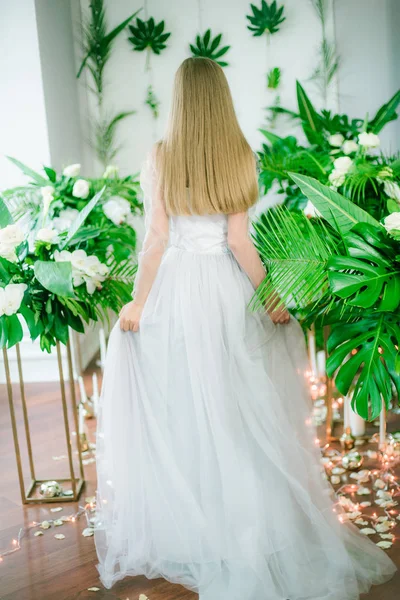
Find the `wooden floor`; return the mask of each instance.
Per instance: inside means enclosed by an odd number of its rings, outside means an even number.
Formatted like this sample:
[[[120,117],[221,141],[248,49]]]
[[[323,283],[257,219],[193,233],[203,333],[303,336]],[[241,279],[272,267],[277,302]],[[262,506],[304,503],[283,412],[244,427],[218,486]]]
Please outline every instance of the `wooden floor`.
[[[199,597],[180,586],[172,585],[160,579],[148,580],[144,577],[129,578],[115,585],[112,590],[105,590],[99,582],[95,566],[96,560],[93,537],[83,537],[81,533],[86,525],[84,517],[76,523],[67,523],[62,526],[45,531],[43,536],[34,537],[32,529],[22,541],[22,550],[4,558],[0,565],[0,600],[42,600],[105,599],[138,600],[140,594],[145,594],[151,600],[194,600]],[[71,514],[78,511],[78,504],[70,503],[45,504],[23,507],[20,500],[6,391],[4,386],[0,386],[0,551],[12,547],[12,539],[16,537],[20,528],[33,521],[41,521]],[[64,443],[59,396],[57,384],[27,384],[26,389],[32,426],[38,478],[59,478],[66,475],[67,459],[53,459],[66,454],[66,447]],[[362,600],[395,600],[400,598],[400,574],[390,582],[372,589]],[[95,468],[93,463],[85,466],[86,486],[82,494],[79,505],[84,505],[86,497],[93,495],[95,490]],[[400,565],[400,541],[396,541],[388,555]],[[89,428],[89,438],[94,441],[94,422],[87,421]],[[54,538],[54,533],[63,533],[66,539],[58,540]],[[62,506],[64,510],[54,513],[49,510],[55,506]],[[86,387],[90,392],[90,374],[88,374]],[[99,587],[99,592],[87,591],[92,587]],[[16,388],[16,400],[19,408],[19,395]],[[268,600],[268,590],[264,598],[258,600]]]

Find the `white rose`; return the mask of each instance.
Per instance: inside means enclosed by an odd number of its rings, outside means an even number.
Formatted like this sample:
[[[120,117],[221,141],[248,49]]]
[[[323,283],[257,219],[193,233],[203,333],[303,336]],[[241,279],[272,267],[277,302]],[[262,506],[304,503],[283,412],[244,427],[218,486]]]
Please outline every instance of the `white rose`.
[[[387,232],[389,232],[389,233],[394,230],[399,230],[400,232],[400,212],[396,212],[389,214],[384,220],[384,226]]]
[[[333,170],[329,176],[329,182],[330,182],[332,186],[336,188],[342,186],[345,180],[345,174],[339,171],[335,170]]]
[[[45,242],[52,243],[57,236],[58,232],[54,229],[50,228],[42,228],[37,232],[36,236],[36,240]]]
[[[14,314],[19,310],[23,297],[24,293],[27,288],[27,284],[9,284],[4,288],[0,288],[0,316],[5,315],[10,316]]]
[[[339,133],[331,135],[328,139],[328,143],[332,146],[335,147],[339,147],[343,144],[344,140],[344,136],[341,134]]]
[[[43,201],[43,210],[45,216],[48,213],[49,207],[51,203],[54,198],[54,188],[51,186],[45,186],[41,188],[42,197]]]
[[[341,157],[337,158],[334,162],[334,169],[338,172],[344,174],[345,174],[349,171],[353,164],[353,162],[349,157],[345,156],[346,157]]]
[[[396,200],[399,204],[400,202],[400,187],[397,182],[388,180],[384,180],[383,184],[384,186],[384,191],[386,195],[390,198]]]
[[[81,167],[81,165],[77,163],[78,164],[72,164],[65,167],[63,171],[63,175],[67,177],[75,177],[79,175]]]
[[[107,179],[108,178],[117,177],[119,172],[119,168],[116,166],[112,165],[108,165],[105,170],[103,174],[103,178]]]
[[[343,143],[342,148],[342,150],[344,154],[348,155],[357,152],[357,151],[359,147],[357,143],[355,141],[351,140],[347,140]]]
[[[16,224],[11,224],[0,230],[0,256],[7,259],[11,262],[15,262],[17,258],[16,256],[15,249],[23,242],[25,238],[24,233],[20,227]]]
[[[104,204],[103,209],[105,214],[114,224],[119,225],[124,222],[131,211],[130,207],[130,203],[125,199],[116,197],[110,199]]]
[[[364,133],[359,134],[358,138],[359,142],[360,145],[366,148],[375,148],[380,146],[380,140],[378,136],[376,134],[372,133],[362,132]]]
[[[54,260],[57,262],[71,262],[71,254],[70,252],[66,250],[61,250],[63,251],[56,250],[54,253]]]
[[[53,219],[52,224],[59,232],[67,230],[79,215],[79,210],[72,208],[68,208],[60,211],[59,216]]]
[[[90,187],[88,182],[86,180],[80,179],[79,178],[74,184],[72,192],[73,196],[78,198],[85,199],[88,197],[90,191]]]

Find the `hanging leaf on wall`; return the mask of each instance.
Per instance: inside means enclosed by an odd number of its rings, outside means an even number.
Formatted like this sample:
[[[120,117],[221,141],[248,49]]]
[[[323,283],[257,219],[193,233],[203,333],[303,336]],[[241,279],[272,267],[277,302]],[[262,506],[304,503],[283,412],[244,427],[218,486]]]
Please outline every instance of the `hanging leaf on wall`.
[[[147,96],[146,94],[145,104],[149,107],[152,112],[154,118],[157,119],[159,116],[159,108],[161,103],[160,102],[158,98],[155,94],[152,85],[149,85],[147,89]]]
[[[279,87],[281,76],[281,71],[279,67],[273,67],[267,74],[267,85],[268,89],[275,90]]]
[[[165,24],[164,20],[155,25],[155,19],[152,17],[145,21],[144,21],[139,18],[136,19],[136,26],[132,25],[128,25],[131,35],[128,39],[133,46],[133,50],[138,51],[143,51],[147,49],[151,50],[158,55],[167,47],[165,43],[168,38],[170,37],[171,33],[164,32]]]
[[[104,0],[91,0],[89,17],[83,26],[83,59],[77,74],[78,79],[81,75],[85,67],[90,74],[91,81],[87,88],[95,95],[97,107],[97,115],[93,120],[93,124],[90,141],[98,159],[102,165],[103,169],[108,165],[115,156],[120,148],[116,142],[116,125],[122,120],[132,115],[135,111],[126,111],[115,114],[106,113],[104,106],[104,76],[105,68],[111,55],[112,48],[117,37],[140,11],[135,12],[112,30],[108,31]]]
[[[246,27],[253,32],[253,36],[257,37],[261,36],[265,33],[269,34],[273,34],[279,31],[279,26],[287,18],[283,16],[284,6],[278,8],[275,0],[270,4],[269,6],[265,0],[261,0],[261,9],[252,4],[250,5],[253,13],[252,15],[247,15],[246,18],[250,21],[250,25]]]
[[[205,57],[213,60],[222,67],[228,66],[228,62],[218,60],[227,53],[230,48],[229,45],[219,48],[222,38],[222,33],[219,34],[213,39],[211,29],[208,29],[203,36],[197,34],[195,45],[190,43],[190,49],[194,57]]]

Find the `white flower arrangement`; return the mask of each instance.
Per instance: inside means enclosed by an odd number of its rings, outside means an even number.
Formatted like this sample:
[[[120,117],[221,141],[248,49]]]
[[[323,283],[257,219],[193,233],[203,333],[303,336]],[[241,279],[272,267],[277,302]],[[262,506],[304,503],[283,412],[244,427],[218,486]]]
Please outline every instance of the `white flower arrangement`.
[[[50,243],[54,243],[57,237],[58,233],[58,231],[52,228],[42,228],[37,232],[36,237],[36,241],[40,241]]]
[[[76,177],[80,174],[81,165],[78,163],[75,164],[72,164],[65,167],[63,171],[63,175],[67,177]]]
[[[389,234],[391,234],[394,232],[399,232],[400,234],[400,212],[394,212],[390,214],[385,218],[383,223],[384,227]]]
[[[27,288],[26,284],[21,283],[19,284],[7,284],[4,288],[0,288],[0,317],[4,315],[10,316],[16,313],[20,308],[24,293]]]
[[[16,248],[24,241],[25,237],[24,233],[18,224],[11,224],[0,230],[0,257],[4,258],[11,262],[16,262],[17,258],[15,251]]]
[[[79,215],[79,210],[72,208],[67,208],[60,211],[59,216],[54,218],[52,222],[53,227],[59,232],[67,230]]]
[[[73,286],[78,287],[84,283],[86,284],[86,289],[89,294],[93,294],[97,288],[101,288],[101,284],[106,278],[109,271],[108,267],[99,260],[95,255],[88,256],[84,250],[76,250],[72,252],[65,250],[60,251],[56,250],[54,254],[54,260],[57,262],[71,262],[72,270]]]
[[[394,181],[386,180],[384,180],[383,183],[384,191],[386,195],[390,198],[394,200],[399,204],[400,204],[400,187],[398,183]]]
[[[338,133],[331,135],[328,139],[328,143],[333,147],[335,147],[340,148],[345,140],[344,136],[342,134]]]
[[[117,197],[112,197],[104,204],[103,209],[104,213],[115,225],[119,225],[127,221],[128,216],[131,214],[131,207],[129,202],[125,199]]]
[[[380,140],[378,136],[376,134],[372,133],[362,132],[358,137],[359,145],[367,149],[371,149],[376,148],[380,146]]]
[[[44,216],[47,215],[49,208],[51,203],[54,198],[54,193],[55,191],[53,186],[45,186],[41,188],[42,199],[43,201],[43,212]]]
[[[72,195],[77,198],[85,199],[89,196],[90,190],[89,182],[83,179],[79,179],[74,183],[72,191]]]
[[[342,146],[342,150],[345,155],[349,155],[357,152],[359,148],[359,145],[353,140],[346,140],[343,144]]]

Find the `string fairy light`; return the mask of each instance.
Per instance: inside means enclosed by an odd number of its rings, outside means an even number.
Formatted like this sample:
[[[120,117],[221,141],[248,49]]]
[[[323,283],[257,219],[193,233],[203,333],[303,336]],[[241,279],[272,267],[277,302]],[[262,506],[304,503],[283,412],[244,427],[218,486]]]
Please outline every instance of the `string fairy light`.
[[[54,519],[49,519],[39,522],[34,521],[27,526],[20,528],[17,537],[12,539],[11,543],[13,547],[0,553],[0,563],[4,562],[4,557],[14,554],[22,549],[22,540],[31,530],[40,528],[45,529],[50,529],[54,522],[61,520],[56,518]],[[69,523],[67,522],[76,523],[82,515],[86,515],[87,523],[90,524],[93,518],[92,516],[96,507],[95,501],[91,501],[86,503],[84,507],[80,506],[78,511],[70,515],[66,515],[61,518],[62,523]],[[46,527],[42,527],[43,523],[46,523]]]

